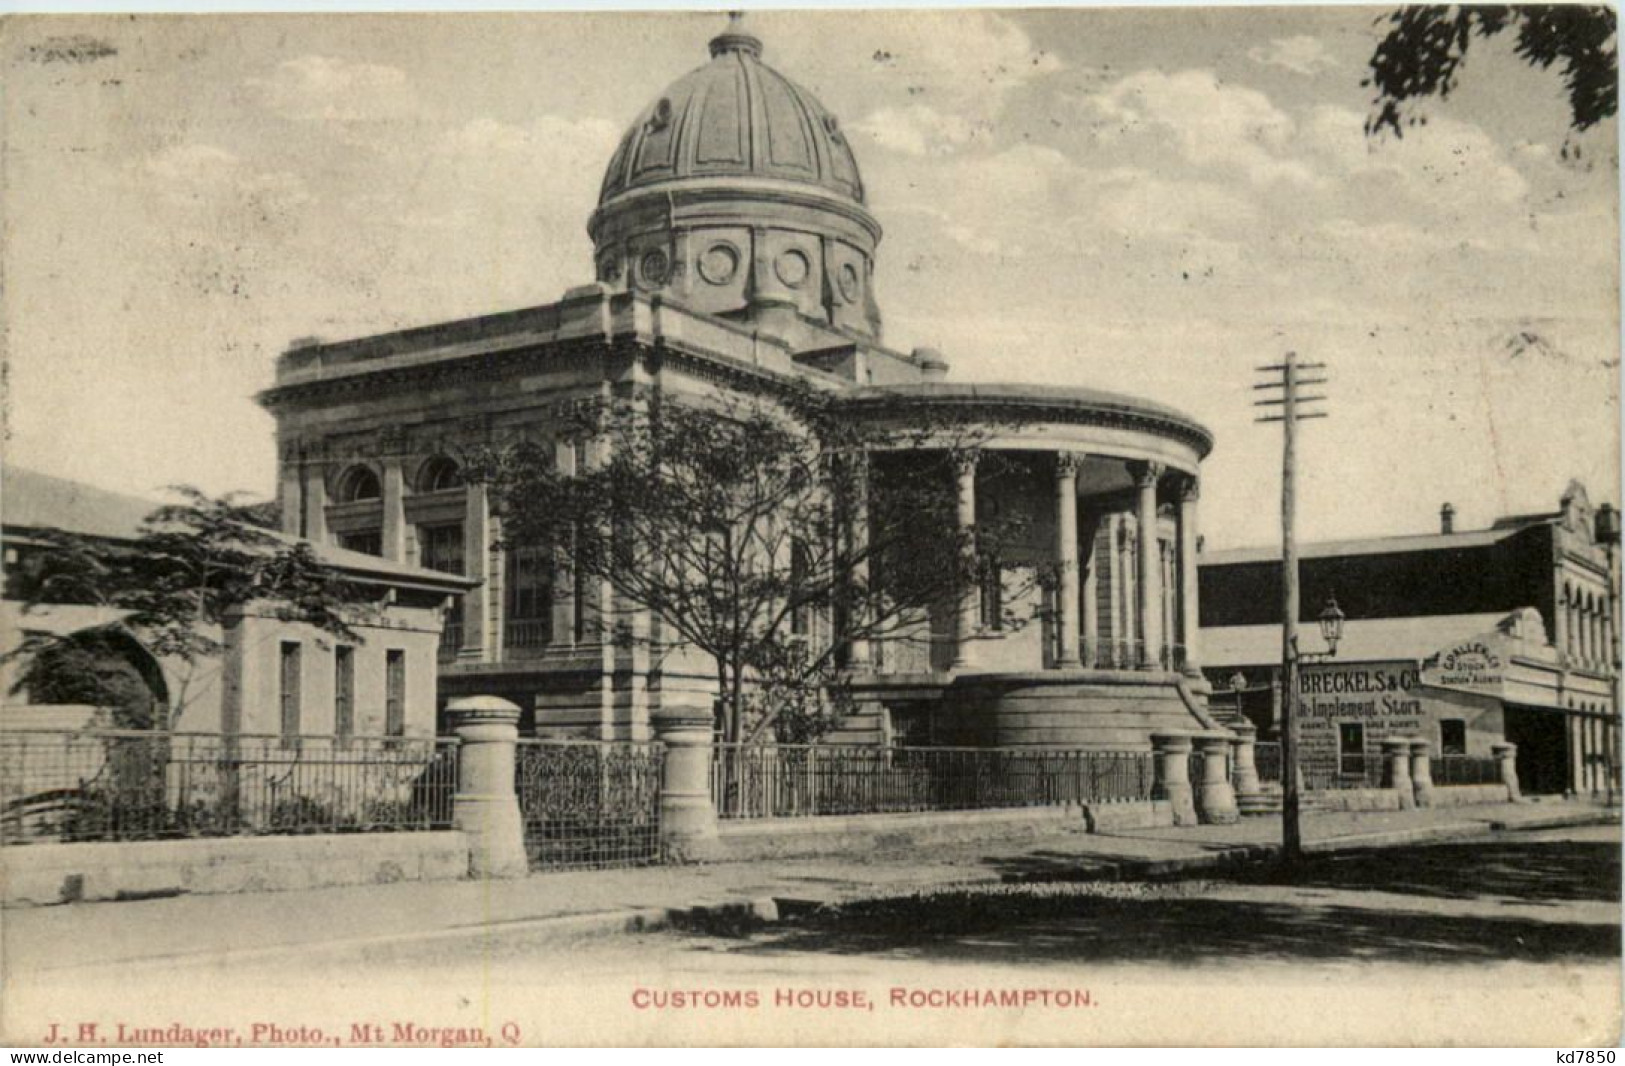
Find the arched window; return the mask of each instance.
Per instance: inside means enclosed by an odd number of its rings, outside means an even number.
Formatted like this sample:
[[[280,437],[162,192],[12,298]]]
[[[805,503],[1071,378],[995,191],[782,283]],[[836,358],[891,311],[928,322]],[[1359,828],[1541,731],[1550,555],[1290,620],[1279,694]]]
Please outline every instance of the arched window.
[[[1562,608],[1565,625],[1565,651],[1571,656],[1576,653],[1578,634],[1578,627],[1576,603],[1576,596],[1571,585],[1565,582]]]
[[[460,487],[462,483],[458,463],[445,456],[435,456],[425,462],[420,470],[417,482],[417,491],[424,493],[436,492]]]
[[[381,485],[378,475],[369,466],[357,465],[346,470],[339,480],[336,495],[337,502],[348,503],[381,498]]]

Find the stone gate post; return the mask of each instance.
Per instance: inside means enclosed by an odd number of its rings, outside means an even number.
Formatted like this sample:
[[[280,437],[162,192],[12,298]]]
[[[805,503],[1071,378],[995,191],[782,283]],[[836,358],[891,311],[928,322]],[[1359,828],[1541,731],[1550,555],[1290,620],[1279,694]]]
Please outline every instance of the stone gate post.
[[[528,874],[529,866],[524,841],[523,823],[515,789],[515,755],[520,709],[509,701],[491,696],[477,696],[454,700],[446,707],[453,732],[459,737],[457,789],[453,809],[453,824],[464,833],[470,844],[470,875],[481,878],[519,877]]]
[[[657,739],[665,745],[663,774],[660,795],[660,835],[664,857],[673,862],[697,862],[714,860],[723,857],[710,787],[713,717],[709,708],[667,704],[650,715]]]
[[[1517,773],[1516,762],[1517,745],[1507,742],[1492,744],[1491,751],[1499,766],[1500,778],[1507,788],[1509,801],[1516,802],[1521,798],[1520,784]]]
[[[1420,808],[1431,807],[1433,787],[1431,771],[1429,744],[1425,739],[1418,738],[1410,740],[1411,765],[1411,775],[1416,804]]]
[[[1229,727],[1236,736],[1232,742],[1233,748],[1234,770],[1233,784],[1238,811],[1242,813],[1256,812],[1262,803],[1262,785],[1257,772],[1255,755],[1256,727],[1249,722],[1239,722]]]
[[[1231,738],[1223,735],[1204,735],[1196,739],[1196,744],[1202,753],[1202,776],[1197,797],[1202,822],[1210,824],[1233,824],[1239,820],[1237,802],[1228,771],[1227,759],[1231,746]]]
[[[1383,787],[1397,792],[1400,809],[1412,809],[1416,804],[1410,769],[1410,742],[1408,738],[1392,737],[1381,740],[1384,763]]]
[[[1188,772],[1189,756],[1192,749],[1191,736],[1182,733],[1156,732],[1151,735],[1156,767],[1156,791],[1153,798],[1170,802],[1175,825],[1191,825],[1198,824]]]

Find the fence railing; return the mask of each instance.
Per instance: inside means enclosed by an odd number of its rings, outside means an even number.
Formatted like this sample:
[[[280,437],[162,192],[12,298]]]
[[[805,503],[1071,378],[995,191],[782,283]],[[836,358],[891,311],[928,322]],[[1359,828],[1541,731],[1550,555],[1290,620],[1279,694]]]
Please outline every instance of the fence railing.
[[[1303,787],[1307,791],[1325,791],[1359,789],[1373,789],[1383,787],[1384,761],[1381,755],[1353,754],[1338,755],[1336,762],[1328,765],[1303,765],[1302,770]]]
[[[0,736],[0,842],[115,841],[267,834],[291,834],[434,829],[449,826],[456,783],[457,741],[436,738],[303,736],[295,739],[262,735],[175,734],[108,730],[60,732],[9,730]]]
[[[546,647],[552,640],[552,622],[547,619],[516,619],[510,618],[504,622],[504,643],[506,647],[520,649],[530,649]]]
[[[1460,755],[1450,755],[1429,760],[1433,784],[1437,786],[1468,785],[1489,785],[1498,784],[1502,781],[1500,765],[1495,758]]]
[[[555,869],[603,868],[649,864],[660,861],[659,803],[663,766],[663,745],[654,742],[582,741],[521,738],[516,748],[515,785],[523,821],[526,848],[533,867]]]
[[[1065,750],[1061,751],[916,747],[882,748],[833,745],[722,745],[714,749],[710,787],[718,816],[725,819],[795,817],[1099,803],[1151,799],[1154,780],[1153,756],[1150,752]]]

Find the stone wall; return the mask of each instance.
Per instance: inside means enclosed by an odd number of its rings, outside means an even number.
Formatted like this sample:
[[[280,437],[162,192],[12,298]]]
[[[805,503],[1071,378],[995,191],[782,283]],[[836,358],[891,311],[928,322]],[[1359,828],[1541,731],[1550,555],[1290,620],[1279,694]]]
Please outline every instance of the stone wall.
[[[206,839],[143,842],[13,845],[0,851],[0,876],[4,905],[41,904],[178,895],[294,890],[347,885],[462,879],[470,873],[469,844],[461,831],[418,832]]]
[[[884,849],[927,845],[1035,839],[1067,831],[1083,832],[1086,826],[1076,806],[1027,809],[905,813],[808,818],[723,821],[717,829],[725,858],[733,861],[822,856],[865,856]]]

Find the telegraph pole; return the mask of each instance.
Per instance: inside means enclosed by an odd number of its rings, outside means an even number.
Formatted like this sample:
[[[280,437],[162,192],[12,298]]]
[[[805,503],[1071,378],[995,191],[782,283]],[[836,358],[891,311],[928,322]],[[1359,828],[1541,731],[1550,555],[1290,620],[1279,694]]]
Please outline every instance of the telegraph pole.
[[[1325,411],[1304,408],[1326,397],[1299,394],[1302,386],[1325,384],[1324,363],[1300,363],[1295,352],[1287,352],[1282,362],[1256,368],[1265,378],[1254,385],[1254,390],[1274,390],[1253,405],[1268,409],[1279,407],[1281,412],[1261,414],[1255,421],[1283,423],[1283,454],[1281,508],[1282,550],[1282,597],[1281,738],[1283,802],[1283,861],[1294,862],[1301,857],[1301,804],[1299,772],[1298,697],[1299,658],[1297,632],[1300,608],[1296,538],[1296,449],[1297,423],[1302,420],[1327,417]]]

